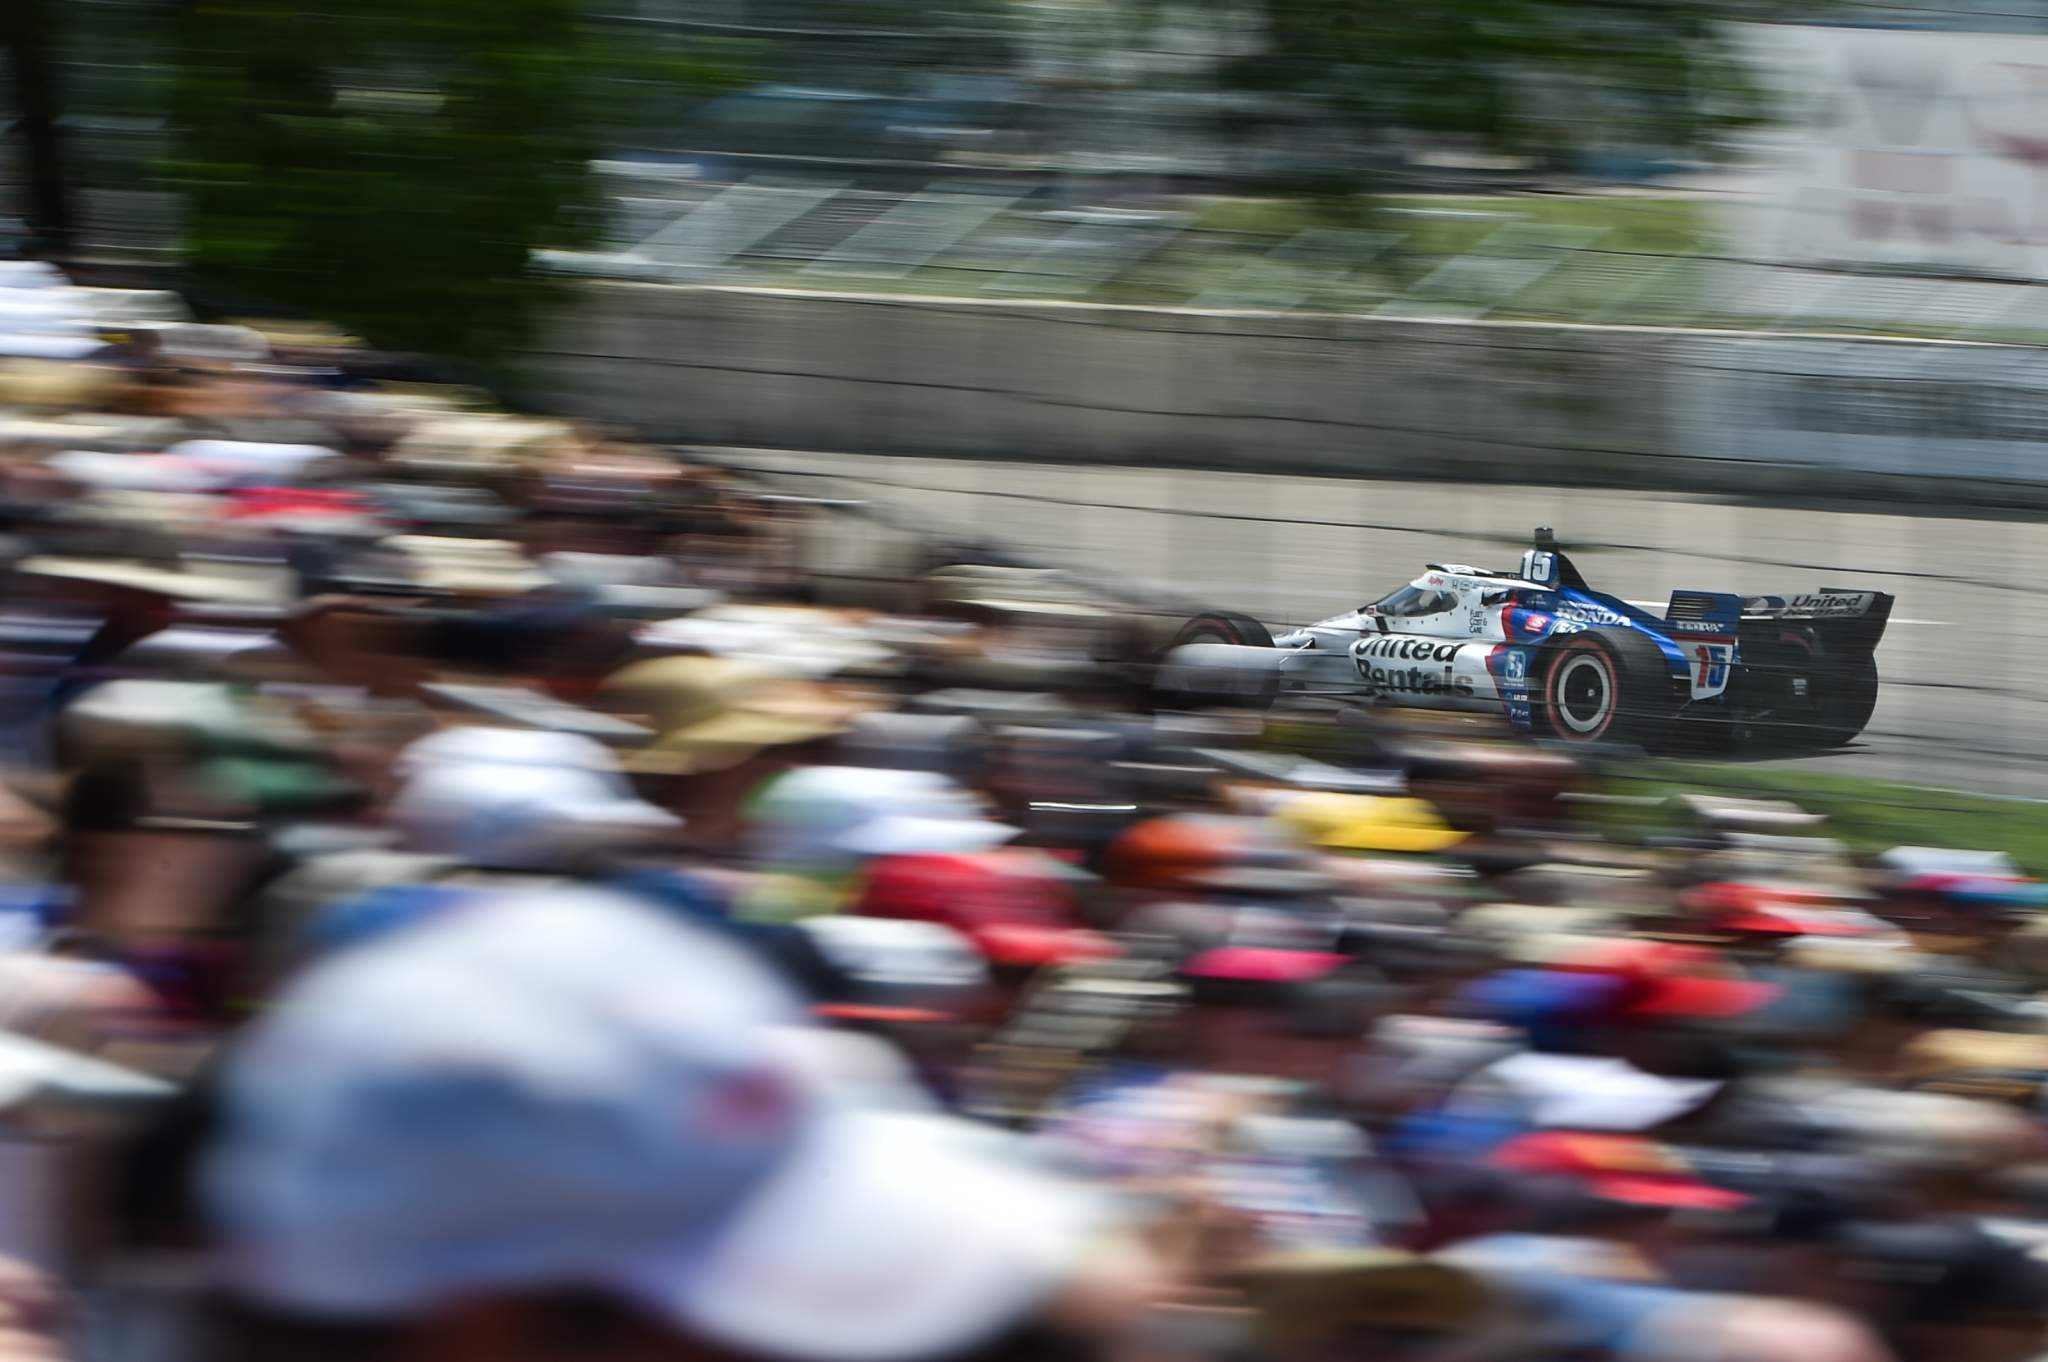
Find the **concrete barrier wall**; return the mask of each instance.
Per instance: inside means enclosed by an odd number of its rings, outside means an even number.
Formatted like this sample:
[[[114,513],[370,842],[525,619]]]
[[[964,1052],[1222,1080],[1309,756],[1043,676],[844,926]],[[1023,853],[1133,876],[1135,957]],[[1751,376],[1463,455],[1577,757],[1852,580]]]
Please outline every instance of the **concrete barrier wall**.
[[[2020,347],[1513,323],[1470,323],[1270,314],[1224,314],[1063,303],[991,302],[612,283],[581,285],[527,357],[533,399],[557,411],[631,424],[653,438],[685,443],[963,457],[1756,492],[2048,502],[2048,385],[2015,395],[2014,357],[2029,370],[2040,352]],[[1968,411],[1971,386],[2008,419],[1966,422],[1958,439],[2003,441],[1995,458],[1927,457],[1876,436],[1898,421],[1882,401],[1844,423],[1841,396],[1885,396],[1929,364]],[[1833,384],[1819,404],[1788,399],[1786,382]],[[1841,428],[1821,438],[1797,426],[1816,411]],[[2040,407],[2038,422],[2009,419],[2014,401]],[[1844,374],[1873,380],[1844,389]]]
[[[989,303],[601,283],[583,290],[528,358],[536,399],[555,409],[631,423],[681,442],[1074,461],[1264,467],[1363,475],[1497,472],[1561,463],[1595,476],[1623,476],[1637,460],[1662,453],[1665,399],[1653,351],[1667,342],[1659,333],[1513,324],[1491,326],[1341,317],[1225,314],[1045,303]]]

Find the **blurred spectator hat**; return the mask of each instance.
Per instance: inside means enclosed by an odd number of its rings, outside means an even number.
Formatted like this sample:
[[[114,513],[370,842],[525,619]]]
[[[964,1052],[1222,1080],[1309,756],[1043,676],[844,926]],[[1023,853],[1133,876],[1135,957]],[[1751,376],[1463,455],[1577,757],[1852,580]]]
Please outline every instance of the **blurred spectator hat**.
[[[57,336],[29,337],[14,333],[0,333],[0,406],[55,411],[90,409],[117,384],[113,371],[103,366],[73,362],[105,349],[103,343],[91,336]]]
[[[222,517],[233,525],[255,527],[302,535],[328,534],[373,540],[385,532],[376,517],[375,506],[359,493],[347,489],[258,484],[239,487],[230,492]]]
[[[908,855],[885,858],[870,868],[855,911],[870,917],[907,919],[942,924],[964,934],[989,961],[998,965],[1038,966],[1120,955],[1110,938],[1076,925],[1072,893],[1064,881],[1037,867],[1029,854],[991,852],[982,854]]]
[[[1792,941],[1782,957],[1785,964],[1802,969],[1858,976],[1905,976],[1912,971],[1919,956],[1910,946],[1903,947],[1891,941],[1833,937],[1821,938],[1801,937]]]
[[[1641,1136],[1561,1131],[1543,1131],[1517,1137],[1495,1150],[1489,1161],[1498,1167],[1524,1173],[1570,1178],[1601,1200],[1675,1209],[1724,1210],[1741,1207],[1751,1200],[1744,1193],[1708,1184],[1675,1150]]]
[[[1446,850],[1467,839],[1467,834],[1449,826],[1431,804],[1416,798],[1319,792],[1304,794],[1283,804],[1277,813],[1280,820],[1296,828],[1317,845],[1336,850],[1432,853]]]
[[[486,475],[517,470],[546,462],[575,447],[574,430],[564,423],[485,414],[441,414],[419,422],[396,443],[389,456],[392,464],[420,471],[456,475]]]
[[[510,540],[426,535],[395,535],[378,542],[368,553],[382,564],[360,575],[374,580],[380,573],[394,583],[432,592],[482,596],[520,595],[552,584],[553,578],[526,558]]]
[[[252,746],[310,756],[319,753],[319,737],[287,710],[234,686],[218,683],[122,677],[88,689],[64,709],[58,726],[65,751],[86,758],[168,748]]]
[[[635,632],[635,641],[646,650],[712,655],[750,663],[782,674],[820,679],[842,672],[883,668],[895,662],[895,650],[876,641],[862,625],[841,612],[817,608],[774,605],[724,604],[710,606],[677,618],[652,621]]]
[[[1226,867],[1250,864],[1299,864],[1305,854],[1288,830],[1267,819],[1209,814],[1183,814],[1147,819],[1127,827],[1108,848],[1105,864],[1106,879],[1119,888],[1170,892],[1199,890],[1204,877]]]
[[[1496,1061],[1484,1072],[1481,1085],[1509,1094],[1531,1123],[1546,1128],[1617,1132],[1647,1130],[1698,1109],[1722,1090],[1720,1081],[1671,1078],[1645,1071],[1621,1059],[1605,1056],[1524,1051]]]
[[[205,439],[180,442],[165,451],[164,459],[182,459],[213,474],[224,483],[277,483],[301,475],[309,466],[338,456],[338,451],[325,445],[222,439]]]
[[[1904,845],[1891,848],[1879,855],[1878,863],[1885,871],[1901,880],[1940,876],[1961,877],[2023,878],[2017,866],[2004,852]]]
[[[234,605],[283,605],[291,598],[290,574],[262,570],[242,571],[219,565],[198,566],[178,558],[160,559],[118,556],[92,557],[47,554],[27,557],[16,563],[16,571],[27,575],[95,584],[174,599]]]
[[[55,454],[43,461],[45,466],[88,489],[203,494],[223,486],[230,479],[221,471],[197,459],[175,453],[137,454],[75,449]]]
[[[1502,958],[1535,962],[1543,959],[1543,939],[1562,933],[1576,938],[1597,935],[1616,929],[1623,914],[1605,907],[1569,907],[1520,903],[1493,903],[1472,907],[1457,918],[1457,932],[1496,951]]]
[[[401,778],[410,778],[439,768],[472,765],[583,770],[610,774],[607,783],[623,797],[631,794],[630,786],[620,774],[617,760],[605,745],[582,735],[547,730],[476,725],[461,725],[436,731],[409,744],[397,755],[392,768]]]
[[[330,765],[315,734],[289,712],[244,688],[222,683],[122,678],[99,685],[72,702],[59,717],[58,730],[66,764],[76,770],[141,755],[162,759],[164,772],[175,770],[190,778],[184,782],[169,781],[152,793],[155,800],[187,805],[195,812],[224,806],[239,811],[281,812],[330,806],[352,799],[360,790]]]
[[[1780,997],[1783,990],[1775,984],[1748,979],[1718,954],[1701,947],[1636,939],[1594,941],[1557,964],[1559,968],[1611,976],[1621,981],[1626,989],[1620,1010],[1629,1016],[1713,1019],[1740,1016],[1758,1010]]]
[[[420,692],[430,703],[452,709],[454,718],[469,725],[509,727],[528,732],[539,731],[591,740],[610,746],[644,743],[654,735],[645,727],[616,715],[562,700],[532,685],[475,684],[464,680],[438,680],[421,683]],[[607,754],[606,769],[616,769],[617,761]]]
[[[1417,1332],[1463,1331],[1485,1319],[1494,1298],[1478,1276],[1461,1267],[1392,1249],[1367,1248],[1294,1252],[1257,1259],[1230,1273],[1257,1311],[1259,1332],[1270,1344],[1286,1347],[1351,1336],[1359,1330]]]
[[[1840,1144],[1900,1173],[1982,1173],[2010,1165],[2031,1153],[2039,1142],[2032,1120],[2019,1110],[1994,1102],[1937,1093],[1850,1086],[1828,1094],[1812,1111]]]
[[[1584,972],[1516,968],[1495,971],[1469,982],[1452,996],[1453,1007],[1460,1014],[1530,1028],[1551,1024],[1577,1024],[1610,1014],[1623,991],[1623,984],[1611,976]]]
[[[617,775],[583,767],[472,763],[458,763],[427,768],[408,780],[391,804],[390,819],[410,850],[453,857],[479,867],[526,870],[574,870],[588,854],[647,842],[682,825],[679,819],[631,795]]]
[[[720,657],[680,656],[634,663],[606,679],[601,692],[608,708],[642,717],[657,734],[651,743],[625,756],[626,767],[639,773],[684,775],[730,769],[765,748],[812,742],[841,732],[852,710],[805,682]]]
[[[91,489],[53,509],[52,520],[65,525],[89,525],[106,530],[120,530],[153,537],[180,537],[196,533],[211,525],[220,512],[218,499],[205,493],[116,488]]]
[[[983,956],[969,937],[936,922],[828,914],[804,919],[797,927],[809,937],[839,979],[838,994],[813,1008],[818,1014],[840,1020],[894,1023],[951,1020],[975,1001],[989,976]]]
[[[833,860],[862,856],[941,855],[982,851],[1016,837],[1017,829],[987,819],[980,805],[966,789],[936,773],[822,765],[789,772],[775,779],[753,802],[749,812],[757,845],[770,858],[791,861]]]
[[[1960,1096],[2032,1096],[2048,1075],[2048,1035],[2031,1032],[2004,1032],[1950,1029],[1921,1033],[1904,1046],[1898,1056],[1899,1077],[1925,1090],[1945,1092]]]
[[[576,890],[509,895],[440,915],[315,967],[242,1040],[223,1074],[220,1130],[202,1170],[202,1197],[236,1291],[271,1307],[340,1318],[393,1318],[490,1291],[596,1285],[646,1305],[687,1332],[759,1355],[819,1362],[875,1362],[933,1356],[975,1345],[1021,1319],[1071,1272],[1099,1218],[1096,1201],[992,1148],[1003,1138],[942,1117],[875,1110],[837,1097],[789,1039],[802,1008],[738,945],[615,894]]]
[[[1907,878],[1896,887],[1902,892],[1932,895],[1959,909],[2003,910],[2008,909],[2037,909],[2048,906],[2048,884],[2036,880],[1987,875],[1952,875],[1934,874]]]

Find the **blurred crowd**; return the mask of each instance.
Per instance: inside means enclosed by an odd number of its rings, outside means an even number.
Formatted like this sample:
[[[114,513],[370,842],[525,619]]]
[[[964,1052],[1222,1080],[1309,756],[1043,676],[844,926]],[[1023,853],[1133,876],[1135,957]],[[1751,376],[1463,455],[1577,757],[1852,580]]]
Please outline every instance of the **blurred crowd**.
[[[1906,847],[1854,857],[1796,806],[1698,797],[1628,843],[1593,772],[1486,727],[1300,700],[1268,711],[1181,711],[1157,702],[1146,665],[1162,629],[1052,573],[928,546],[887,574],[820,568],[821,507],[584,426],[524,417],[314,326],[192,323],[168,297],[80,289],[48,266],[17,261],[0,280],[0,1084],[0,1359],[735,1359],[775,1362],[1555,1362],[2023,1362],[2047,1350],[2048,1160],[2041,1117],[2048,1064],[2048,891],[1996,853]]]

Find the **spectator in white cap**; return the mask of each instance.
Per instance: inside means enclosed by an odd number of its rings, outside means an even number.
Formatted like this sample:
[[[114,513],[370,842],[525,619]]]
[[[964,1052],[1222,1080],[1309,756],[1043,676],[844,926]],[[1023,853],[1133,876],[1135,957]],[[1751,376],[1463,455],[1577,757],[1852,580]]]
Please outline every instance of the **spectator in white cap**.
[[[445,731],[417,741],[399,754],[393,769],[404,782],[390,807],[390,821],[409,850],[453,858],[479,868],[564,874],[603,868],[604,858],[660,840],[681,826],[681,820],[639,799],[605,747],[588,739],[561,733],[477,727]]]
[[[1103,1230],[1097,1200],[1026,1165],[1004,1136],[941,1116],[860,1105],[793,1044],[802,1010],[761,967],[730,942],[599,890],[520,893],[442,916],[335,958],[305,975],[236,1047],[221,1077],[218,1117],[199,1183],[225,1274],[219,1356],[318,1362],[324,1358],[497,1362],[703,1358],[828,1362],[912,1362],[1013,1352],[1014,1339],[1088,1337],[1063,1325],[1078,1302],[1102,1309],[1104,1283],[1135,1293],[1151,1284],[1149,1261]],[[1137,1304],[1117,1296],[1113,1317]]]
[[[939,773],[849,766],[812,766],[782,774],[757,792],[747,805],[749,843],[766,871],[740,906],[743,916],[788,921],[844,907],[855,878],[873,857],[983,851],[1017,837],[1018,829],[988,819],[983,805],[971,791]]]

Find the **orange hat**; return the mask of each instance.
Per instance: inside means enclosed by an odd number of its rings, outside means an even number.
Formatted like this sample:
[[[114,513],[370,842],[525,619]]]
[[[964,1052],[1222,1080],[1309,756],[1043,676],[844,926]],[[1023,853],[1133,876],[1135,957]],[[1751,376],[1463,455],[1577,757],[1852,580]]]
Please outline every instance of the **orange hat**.
[[[1239,862],[1253,840],[1251,820],[1213,815],[1179,815],[1144,820],[1126,829],[1109,848],[1105,864],[1105,878],[1119,888],[1170,891],[1198,890],[1202,875]]]

